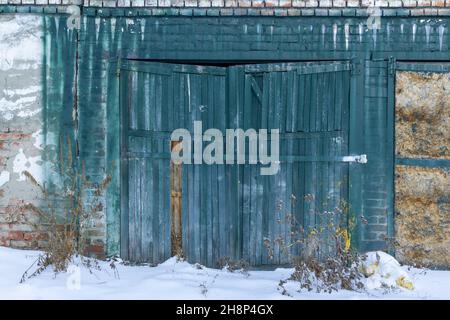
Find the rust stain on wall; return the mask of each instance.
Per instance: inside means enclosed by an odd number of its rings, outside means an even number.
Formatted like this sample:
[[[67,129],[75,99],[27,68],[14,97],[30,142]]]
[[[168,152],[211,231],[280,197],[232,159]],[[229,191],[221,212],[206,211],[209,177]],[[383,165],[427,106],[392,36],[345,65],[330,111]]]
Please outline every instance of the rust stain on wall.
[[[450,179],[449,168],[438,168],[396,165],[395,224],[397,245],[396,252],[397,258],[404,263],[420,265],[450,268]],[[396,88],[396,157],[435,159],[450,159],[450,73],[436,73],[398,72]]]

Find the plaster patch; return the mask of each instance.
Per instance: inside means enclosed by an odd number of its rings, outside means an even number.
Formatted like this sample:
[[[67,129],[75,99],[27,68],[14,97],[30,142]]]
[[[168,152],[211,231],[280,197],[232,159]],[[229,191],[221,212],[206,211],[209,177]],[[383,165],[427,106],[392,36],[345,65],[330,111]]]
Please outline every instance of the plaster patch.
[[[37,69],[41,63],[42,51],[42,45],[41,41],[42,33],[42,17],[35,15],[7,15],[4,17],[0,18],[0,70],[6,71],[12,69],[26,70],[29,69]]]
[[[1,187],[8,182],[9,182],[10,178],[10,173],[7,171],[2,171],[0,174],[0,187]]]
[[[46,135],[44,135],[42,130],[38,130],[32,134],[32,136],[35,140],[33,144],[33,146],[39,150],[44,150],[45,146],[56,146],[57,144],[56,138],[54,133],[53,132],[49,132],[48,131]]]
[[[4,95],[9,97],[11,98],[15,96],[23,96],[37,93],[41,91],[41,86],[30,86],[26,88],[16,89],[11,89],[7,88],[3,89],[3,91]]]
[[[43,162],[41,156],[32,157],[28,157],[24,154],[23,149],[19,149],[19,152],[14,159],[13,164],[13,172],[18,174],[19,176],[16,181],[24,181],[27,179],[23,173],[24,171],[28,171],[35,179],[39,183],[43,183],[43,171],[42,164]]]
[[[23,97],[18,99],[14,101],[5,99],[5,98],[0,99],[0,112],[1,116],[7,120],[11,120],[15,114],[16,116],[23,118],[28,118],[33,116],[37,114],[42,110],[38,107],[36,107],[38,104],[36,102],[38,96],[29,96],[27,97]]]
[[[42,135],[42,130],[39,130],[32,134],[32,136],[35,140],[34,144],[33,144],[35,148],[40,149],[38,150],[43,150],[44,138],[43,133]]]

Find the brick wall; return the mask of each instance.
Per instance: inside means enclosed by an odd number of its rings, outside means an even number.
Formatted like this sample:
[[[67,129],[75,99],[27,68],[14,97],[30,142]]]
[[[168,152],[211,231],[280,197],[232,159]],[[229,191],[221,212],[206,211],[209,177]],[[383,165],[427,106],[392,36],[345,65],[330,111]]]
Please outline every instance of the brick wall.
[[[75,57],[73,51],[76,44],[72,38],[64,39],[64,46],[55,46],[55,42],[47,41],[52,38],[46,34],[46,28],[56,30],[56,25],[45,22],[41,15],[0,14],[0,245],[22,248],[40,248],[44,246],[47,238],[46,229],[50,220],[41,215],[35,208],[39,208],[44,212],[50,213],[50,205],[59,214],[64,214],[64,200],[60,193],[48,197],[23,173],[27,171],[41,185],[48,186],[60,182],[61,164],[59,160],[62,149],[67,154],[68,138],[73,142],[73,98]],[[62,21],[57,30],[63,30],[66,21]]]
[[[427,37],[427,24],[419,24],[420,18],[402,19],[387,17],[385,21],[390,29],[390,39],[386,33],[359,32],[362,25],[361,19],[323,18],[298,19],[294,18],[270,19],[243,17],[239,25],[233,17],[218,19],[214,17],[197,20],[191,18],[196,12],[210,15],[241,14],[260,9],[239,7],[240,2],[234,1],[235,8],[205,9],[182,8],[173,11],[180,15],[187,15],[176,20],[157,17],[159,9],[141,10],[133,12],[147,12],[147,17],[125,18],[126,9],[110,10],[124,15],[120,18],[105,16],[98,18],[99,8],[87,11],[83,27],[79,34],[79,114],[80,157],[86,162],[89,179],[99,182],[106,176],[109,167],[118,168],[112,164],[118,159],[117,136],[108,134],[120,131],[115,126],[120,120],[110,117],[117,114],[117,106],[114,102],[114,78],[107,76],[109,71],[108,59],[120,55],[127,57],[157,59],[225,60],[229,59],[264,60],[282,59],[287,60],[348,59],[356,53],[371,51],[374,56],[393,55],[400,59],[448,59],[450,38],[447,26],[440,39],[439,27],[448,23],[448,19],[432,18],[430,33]],[[39,154],[39,149],[35,149],[36,139],[33,135],[41,127],[39,122],[34,123],[9,120],[4,127],[0,114],[0,174],[7,170],[8,183],[0,186],[0,219],[0,239],[6,245],[18,246],[22,245],[33,246],[40,237],[31,230],[25,230],[28,226],[18,223],[12,224],[5,220],[18,201],[34,199],[34,191],[21,181],[19,172],[14,172],[14,160],[19,153],[20,147],[24,149],[26,159],[35,159]],[[368,150],[369,158],[368,172],[364,173],[364,209],[368,223],[362,239],[370,249],[382,248],[387,226],[386,182],[388,178],[384,156],[388,151],[385,144],[381,143],[372,150]],[[386,62],[371,61],[365,62],[365,100],[364,104],[366,137],[386,142]],[[67,56],[63,46],[57,46],[58,41],[66,41],[63,30],[66,21],[55,15],[47,15],[45,21],[51,40],[47,44],[54,57],[47,57],[47,69],[55,73],[46,77],[52,81],[47,86],[50,96],[61,91],[58,83],[71,83],[59,77],[73,77],[67,70],[61,71],[55,67],[76,60]],[[93,224],[90,231],[92,238],[90,252],[103,252],[105,241],[110,241],[108,253],[117,253],[119,234],[118,197],[110,197],[105,203],[105,210]],[[54,100],[47,106],[55,108],[55,113],[72,114],[73,101]],[[305,15],[339,12],[343,13],[344,9],[327,9],[319,7],[320,3],[316,3],[316,8],[298,7]],[[262,34],[257,34],[257,24],[262,24],[263,20],[273,25],[261,28]],[[398,10],[395,15],[406,15],[412,13],[412,9]],[[347,8],[347,15],[357,16],[358,10]],[[18,73],[28,79],[31,73],[23,70]],[[413,22],[417,25],[417,34],[412,36]],[[145,5],[162,5],[156,2],[146,1]],[[285,12],[266,8],[268,13]],[[427,9],[417,9],[413,11],[425,14]],[[326,34],[321,35],[322,25],[326,26]],[[7,198],[17,194],[21,195],[20,199]],[[241,24],[247,24],[245,34]],[[297,2],[293,1],[288,4],[294,7]],[[115,34],[110,37],[113,24]],[[117,2],[125,7],[127,2]],[[137,23],[127,23],[133,18]],[[172,8],[164,8],[164,14]],[[289,6],[287,10],[298,10]],[[104,233],[108,227],[108,238]],[[346,41],[346,29],[349,37]],[[34,120],[38,121],[39,115]]]
[[[373,6],[387,8],[414,8],[418,7],[422,8],[431,7],[450,7],[450,0],[0,0],[0,5],[4,4],[19,5],[82,5],[88,7],[152,7],[203,8],[208,8],[212,7],[221,8],[223,7],[228,8],[294,8],[353,8]]]
[[[42,30],[41,19],[37,17],[17,17],[10,15],[0,15],[0,245],[22,248],[27,247],[37,247],[43,244],[45,236],[40,229],[33,226],[40,220],[35,212],[23,208],[25,204],[31,203],[37,205],[40,201],[39,190],[28,182],[22,172],[26,170],[32,174],[38,182],[42,182],[42,174],[45,168],[42,157],[42,134],[41,125],[42,107],[40,103],[42,94],[41,75],[42,68],[40,35]],[[1,30],[8,30],[8,33],[2,33]]]

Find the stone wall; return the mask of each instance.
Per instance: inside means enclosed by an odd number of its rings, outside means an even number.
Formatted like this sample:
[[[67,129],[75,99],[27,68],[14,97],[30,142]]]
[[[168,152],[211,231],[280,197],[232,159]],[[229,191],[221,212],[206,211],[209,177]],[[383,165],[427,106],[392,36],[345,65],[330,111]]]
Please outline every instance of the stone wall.
[[[396,175],[395,220],[397,248],[396,252],[399,260],[409,264],[417,264],[427,266],[450,267],[450,173],[448,167],[433,167],[396,165]],[[397,72],[396,101],[396,158],[450,160],[450,73]]]

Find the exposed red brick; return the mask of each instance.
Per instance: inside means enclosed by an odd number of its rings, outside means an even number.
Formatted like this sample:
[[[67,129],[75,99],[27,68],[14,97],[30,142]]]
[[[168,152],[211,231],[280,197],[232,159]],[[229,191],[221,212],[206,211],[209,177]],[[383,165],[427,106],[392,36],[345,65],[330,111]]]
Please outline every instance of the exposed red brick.
[[[23,238],[24,240],[31,241],[44,240],[48,240],[48,235],[44,232],[25,232]]]
[[[251,0],[238,0],[237,3],[238,1],[238,6],[241,7],[251,7],[252,5],[252,4]]]
[[[84,254],[89,256],[93,256],[99,259],[104,259],[105,257],[105,249],[103,245],[87,245],[84,250]]]
[[[283,7],[285,8],[292,7],[292,0],[279,0],[279,7]]]
[[[265,7],[271,8],[273,7],[277,7],[278,5],[278,1],[276,0],[267,0],[269,1],[265,1]]]
[[[432,6],[435,7],[445,7],[446,3],[445,4],[445,0],[432,0],[431,3]]]
[[[252,7],[257,7],[255,8],[264,7],[265,5],[265,1],[263,0],[252,0]]]
[[[27,134],[22,132],[12,131],[10,132],[0,132],[0,140],[20,140],[26,138],[30,138],[31,136],[31,134]]]
[[[104,252],[104,246],[102,245],[89,245],[85,247],[85,251],[86,253],[103,254]]]
[[[17,240],[11,240],[10,242],[10,246],[14,248],[25,249],[38,249],[38,245],[37,241],[33,241]]]
[[[24,232],[20,231],[10,231],[3,237],[6,237],[6,239],[13,240],[23,240],[24,238]]]

